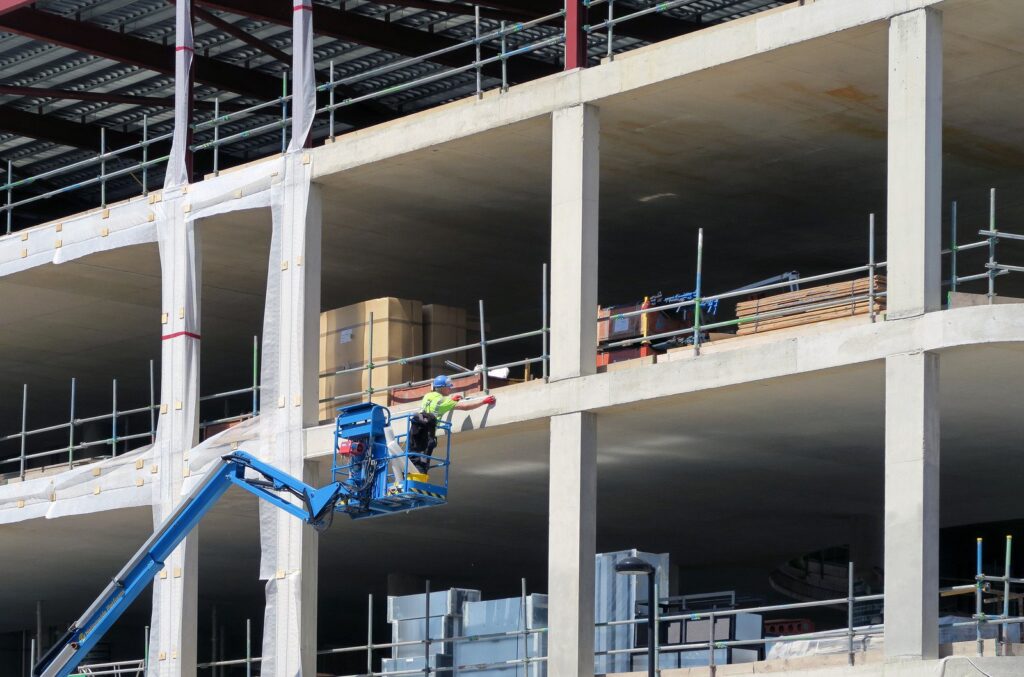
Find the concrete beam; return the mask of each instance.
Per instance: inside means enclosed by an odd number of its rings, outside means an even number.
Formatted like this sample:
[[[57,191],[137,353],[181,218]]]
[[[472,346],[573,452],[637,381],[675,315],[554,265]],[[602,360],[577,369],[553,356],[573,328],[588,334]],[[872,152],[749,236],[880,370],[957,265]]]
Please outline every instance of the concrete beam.
[[[596,464],[596,416],[591,413],[581,412],[550,418],[550,467],[548,565],[549,612],[548,673],[552,677],[591,677],[594,673],[594,596],[595,582],[597,469]]]
[[[886,358],[885,465],[885,542],[884,563],[885,585],[885,652],[888,660],[931,659],[938,657],[939,517],[939,451],[940,435],[939,412],[939,358],[935,353],[916,352]]]
[[[892,319],[913,316],[941,308],[942,93],[942,17],[937,10],[926,8],[895,16],[890,22],[889,39],[887,269],[887,318]]]
[[[552,116],[551,273],[551,359],[550,378],[554,380],[595,373],[596,369],[596,319],[598,274],[598,244],[599,148],[600,130],[597,107],[586,104],[555,111]]]

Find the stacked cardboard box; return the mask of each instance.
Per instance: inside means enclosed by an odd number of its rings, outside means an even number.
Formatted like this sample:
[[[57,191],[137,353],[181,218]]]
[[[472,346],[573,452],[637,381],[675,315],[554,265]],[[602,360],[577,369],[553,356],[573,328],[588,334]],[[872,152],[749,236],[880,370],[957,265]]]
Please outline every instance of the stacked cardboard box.
[[[737,303],[737,317],[740,321],[737,335],[746,335],[868,313],[870,309],[867,297],[869,290],[869,277],[854,280],[812,287]],[[876,294],[884,292],[886,281],[885,276],[875,276],[874,290]],[[885,296],[874,300],[876,314],[885,310]]]
[[[356,367],[365,367],[371,358],[375,364],[421,354],[423,350],[422,302],[387,297],[354,304],[322,313],[320,320],[320,374]],[[420,363],[413,363],[405,365],[398,364],[372,369],[372,385],[375,390],[372,401],[385,406],[388,402],[387,386],[421,379],[424,372]],[[366,390],[371,385],[369,371],[363,370],[320,379],[320,399]],[[320,403],[320,421],[333,419],[338,406],[360,401],[358,397],[343,401]],[[368,325],[371,312],[373,316],[373,345],[370,351]]]
[[[427,304],[422,307],[423,349],[424,354],[466,345],[468,342],[469,320],[467,311],[463,308],[433,304]],[[452,372],[444,366],[447,359],[466,367],[467,355],[465,350],[440,356],[431,358],[422,362],[425,375],[429,376]],[[474,340],[479,340],[477,325],[473,324]]]

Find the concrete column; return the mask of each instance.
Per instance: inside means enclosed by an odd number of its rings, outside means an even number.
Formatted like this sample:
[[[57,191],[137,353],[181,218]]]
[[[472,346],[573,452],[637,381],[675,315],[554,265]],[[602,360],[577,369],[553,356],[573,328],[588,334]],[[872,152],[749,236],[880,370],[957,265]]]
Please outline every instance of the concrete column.
[[[596,531],[596,415],[587,411],[552,417],[550,423],[550,461],[548,574],[549,609],[548,674],[552,677],[591,677],[594,673],[594,618]]]
[[[887,318],[892,319],[915,316],[941,308],[941,262],[942,98],[942,18],[940,13],[931,9],[920,9],[892,18],[889,32],[888,171],[887,265]]]
[[[599,121],[598,109],[591,105],[579,105],[556,111],[552,114],[551,319],[551,355],[550,376],[552,380],[595,373],[596,369],[596,321],[598,269]]]
[[[265,345],[276,344],[276,351],[264,352],[263,395],[264,454],[270,463],[319,487],[324,481],[317,471],[317,464],[305,462],[303,428],[318,423],[318,360],[321,260],[321,200],[319,187],[309,184],[309,165],[302,163],[301,153],[286,156],[288,176],[282,188],[283,207],[275,216],[271,248],[271,275],[267,298],[278,297],[279,303],[268,303],[264,326]],[[264,503],[261,507],[261,577],[266,580],[267,604],[265,613],[262,674],[266,677],[316,677],[317,534],[311,527],[280,510]]]
[[[915,658],[933,659],[938,657],[939,477],[939,359],[935,353],[919,352],[886,358],[885,479],[885,541],[884,564],[885,586],[885,651],[888,660]]]
[[[182,499],[182,484],[189,472],[188,451],[198,443],[201,266],[199,238],[194,223],[185,221],[186,196],[165,191],[162,218],[157,226],[162,278],[162,308],[161,395],[156,440],[157,456],[153,507],[154,526],[161,524]],[[190,677],[196,674],[196,657],[198,533],[194,531],[172,554],[154,583],[150,651],[151,674],[160,677]]]

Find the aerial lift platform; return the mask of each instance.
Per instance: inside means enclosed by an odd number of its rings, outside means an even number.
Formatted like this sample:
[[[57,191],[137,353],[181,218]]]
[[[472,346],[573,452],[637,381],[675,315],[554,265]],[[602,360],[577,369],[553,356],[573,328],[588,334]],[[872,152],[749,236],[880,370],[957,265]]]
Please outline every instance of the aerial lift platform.
[[[144,544],[78,620],[33,668],[32,677],[68,677],[107,631],[163,568],[164,562],[231,486],[239,487],[305,521],[320,532],[329,527],[336,512],[358,519],[441,505],[447,501],[450,454],[450,423],[438,421],[438,429],[445,431],[443,453],[436,458],[409,450],[409,431],[413,413],[392,419],[388,408],[368,403],[340,408],[336,423],[331,484],[317,489],[241,450],[224,456]],[[410,459],[419,460],[427,472],[410,471]],[[399,428],[397,434],[388,429],[392,426]]]

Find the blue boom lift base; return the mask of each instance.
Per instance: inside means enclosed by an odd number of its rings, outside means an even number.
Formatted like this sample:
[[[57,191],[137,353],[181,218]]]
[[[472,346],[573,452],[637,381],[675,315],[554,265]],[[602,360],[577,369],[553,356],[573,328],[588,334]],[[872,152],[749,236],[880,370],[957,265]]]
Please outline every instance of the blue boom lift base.
[[[398,444],[388,447],[386,429],[392,421],[387,408],[372,404],[359,404],[340,409],[335,434],[334,482],[322,488],[312,487],[243,451],[225,455],[145,543],[85,612],[33,668],[32,677],[67,677],[160,571],[168,557],[231,486],[237,486],[301,519],[321,532],[330,525],[335,512],[347,513],[353,519],[440,505],[446,502],[450,456],[450,435],[445,435],[445,454],[443,459],[429,459]],[[425,459],[438,476],[443,468],[443,481],[439,484],[432,483],[428,473],[409,473],[409,457]],[[408,443],[408,426],[405,433],[395,437]],[[438,427],[450,432],[450,425],[439,423]]]

